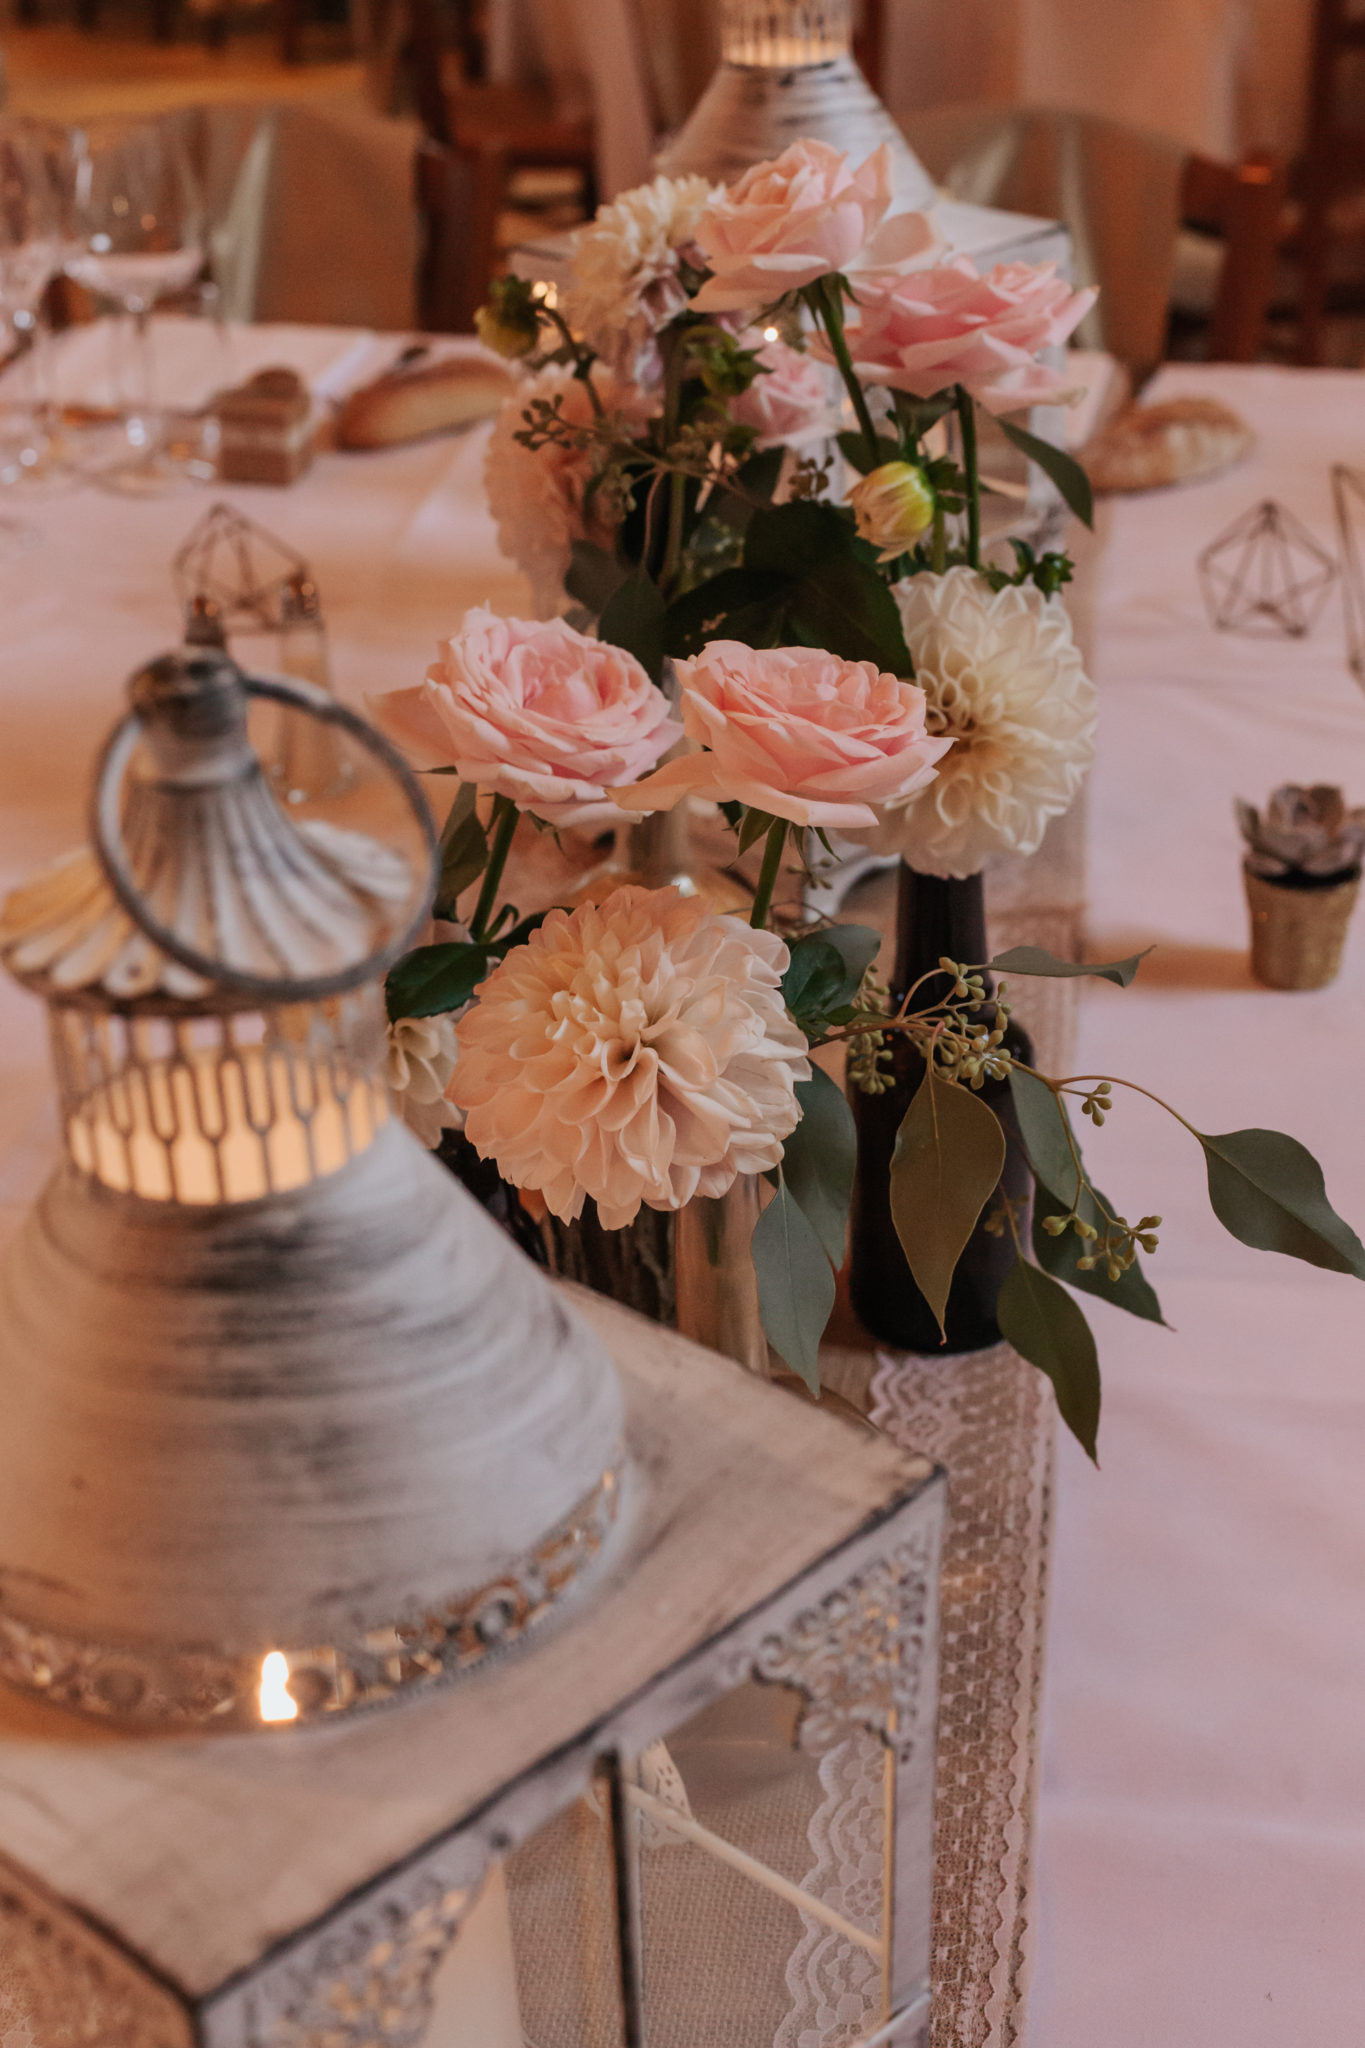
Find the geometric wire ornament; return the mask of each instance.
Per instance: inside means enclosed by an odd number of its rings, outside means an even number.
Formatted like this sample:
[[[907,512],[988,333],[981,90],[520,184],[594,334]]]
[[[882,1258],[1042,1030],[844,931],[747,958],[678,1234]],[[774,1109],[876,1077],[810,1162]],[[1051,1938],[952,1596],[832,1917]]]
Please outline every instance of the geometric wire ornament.
[[[1348,664],[1357,681],[1365,685],[1365,557],[1356,522],[1365,518],[1365,472],[1336,463],[1331,471],[1336,522],[1341,550],[1341,567]]]
[[[1292,514],[1276,501],[1266,500],[1236,521],[1199,555],[1197,567],[1210,619],[1215,628],[1262,636],[1304,637],[1315,622],[1337,570],[1335,561]]]
[[[224,627],[275,632],[282,625],[289,588],[312,580],[304,557],[222,501],[211,507],[173,558],[173,577],[183,616],[199,596],[212,599]]]

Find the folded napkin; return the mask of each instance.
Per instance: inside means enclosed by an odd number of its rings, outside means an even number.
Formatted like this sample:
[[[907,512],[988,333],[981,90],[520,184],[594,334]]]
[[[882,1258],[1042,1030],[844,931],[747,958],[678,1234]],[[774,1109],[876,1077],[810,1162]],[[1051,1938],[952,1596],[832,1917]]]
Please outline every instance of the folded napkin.
[[[334,398],[393,359],[395,338],[353,329],[298,325],[249,325],[167,315],[151,321],[155,402],[168,409],[194,411],[206,405],[218,391],[239,383],[265,367],[294,368],[319,400]],[[125,321],[102,319],[66,330],[50,344],[46,369],[52,396],[58,404],[99,408],[118,406],[136,387],[128,354],[133,340]]]

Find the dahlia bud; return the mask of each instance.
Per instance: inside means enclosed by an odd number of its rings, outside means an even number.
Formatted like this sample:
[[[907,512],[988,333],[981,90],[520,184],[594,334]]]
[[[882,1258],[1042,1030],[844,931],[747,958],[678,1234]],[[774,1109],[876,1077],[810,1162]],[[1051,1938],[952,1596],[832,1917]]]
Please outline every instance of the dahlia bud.
[[[880,549],[879,561],[891,561],[907,550],[932,524],[935,511],[934,491],[922,468],[899,459],[882,465],[861,479],[849,494],[848,501],[854,511],[858,534]]]

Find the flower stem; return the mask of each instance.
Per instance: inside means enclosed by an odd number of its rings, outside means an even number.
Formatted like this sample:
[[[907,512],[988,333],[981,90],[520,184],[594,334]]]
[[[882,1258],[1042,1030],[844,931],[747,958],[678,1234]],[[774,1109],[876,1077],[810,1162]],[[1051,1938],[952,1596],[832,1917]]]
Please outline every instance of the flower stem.
[[[967,555],[969,566],[980,569],[981,495],[974,400],[961,384],[956,386],[955,399],[961,434],[963,466],[967,483],[967,512],[968,522]]]
[[[753,929],[762,929],[766,927],[788,829],[788,820],[778,817],[768,829],[761,870],[751,913],[750,924]]]
[[[519,820],[519,812],[513,800],[504,794],[497,794],[494,804],[492,840],[482,885],[471,928],[471,940],[481,944],[485,939],[507,859]]]
[[[829,277],[819,280],[810,290],[807,301],[818,319],[822,320],[835,360],[852,403],[865,441],[869,472],[879,465],[879,443],[866,398],[855,372],[844,331],[841,283]]]

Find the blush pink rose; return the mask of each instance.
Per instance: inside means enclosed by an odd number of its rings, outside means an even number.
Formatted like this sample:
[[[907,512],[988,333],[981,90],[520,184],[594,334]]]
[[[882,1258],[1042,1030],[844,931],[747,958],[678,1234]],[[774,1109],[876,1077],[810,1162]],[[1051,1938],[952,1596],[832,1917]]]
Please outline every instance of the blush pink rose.
[[[1052,265],[1002,264],[981,276],[967,257],[917,271],[865,274],[855,281],[860,318],[846,330],[856,373],[864,384],[890,386],[925,399],[959,383],[990,412],[1005,413],[1040,404],[1068,402],[1075,392],[1069,379],[1035,361],[1039,351],[1066,341],[1097,298],[1094,288],[1074,294]],[[812,351],[826,361],[833,361],[825,336],[812,337]]]
[[[934,247],[938,237],[924,214],[908,213],[884,220],[892,199],[890,151],[884,143],[854,172],[845,154],[820,141],[802,140],[775,159],[752,167],[734,186],[718,194],[703,213],[695,231],[712,273],[692,302],[697,310],[720,312],[769,304],[830,272],[846,271],[858,258],[888,265],[908,260]]]
[[[903,800],[932,781],[948,743],[927,736],[925,694],[915,685],[878,670],[873,662],[853,662],[807,647],[756,650],[737,642],[715,641],[694,659],[678,661],[685,732],[707,750],[676,759],[633,788],[616,788],[612,794],[624,809],[642,812],[669,810],[688,793],[751,806],[803,826],[862,827],[877,822],[871,805]]]
[[[778,340],[766,341],[755,331],[740,337],[744,346],[755,350],[762,369],[748,389],[730,402],[730,415],[736,422],[756,429],[760,448],[801,445],[834,432],[822,368],[811,356]]]
[[[468,613],[460,633],[444,643],[423,684],[369,699],[375,720],[419,768],[454,767],[462,780],[511,798],[520,808],[556,824],[571,822],[589,806],[602,804],[609,786],[650,769],[680,736],[681,727],[668,716],[667,701],[632,654],[586,636],[562,620],[522,622],[477,607]]]

